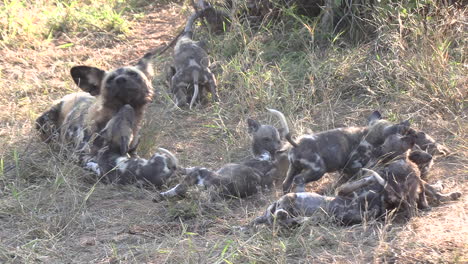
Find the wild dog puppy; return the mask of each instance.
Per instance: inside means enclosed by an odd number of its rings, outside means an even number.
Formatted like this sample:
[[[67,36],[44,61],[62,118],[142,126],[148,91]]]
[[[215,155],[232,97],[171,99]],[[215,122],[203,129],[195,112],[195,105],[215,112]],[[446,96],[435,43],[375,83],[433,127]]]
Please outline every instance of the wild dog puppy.
[[[288,227],[294,225],[302,223],[318,212],[326,212],[324,213],[340,224],[348,225],[361,223],[365,219],[374,218],[380,216],[384,213],[383,206],[382,192],[385,185],[385,180],[376,173],[359,180],[347,183],[341,186],[335,196],[327,196],[309,192],[288,193],[269,206],[264,214],[253,221],[253,224],[272,224],[276,221],[280,225]]]
[[[197,100],[204,100],[208,91],[212,94],[213,101],[218,101],[218,96],[216,90],[216,80],[209,68],[209,60],[208,55],[202,47],[200,42],[192,40],[192,28],[194,21],[204,12],[202,10],[191,15],[186,24],[184,31],[178,40],[174,49],[173,57],[174,59],[174,67],[171,67],[170,78],[170,82],[171,92],[176,96],[176,105],[180,107],[185,106],[190,101],[190,109]],[[193,87],[193,93],[190,92]]]
[[[290,166],[285,180],[283,183],[283,192],[288,193],[291,189],[291,185],[295,183],[297,192],[304,192],[306,183],[320,179],[325,173],[337,171],[341,170],[345,175],[344,179],[348,178],[356,173],[368,163],[371,158],[373,147],[384,141],[387,136],[397,133],[405,134],[409,128],[409,122],[406,121],[399,124],[392,124],[389,122],[381,119],[380,113],[376,110],[369,118],[369,125],[365,127],[350,127],[334,129],[310,135],[305,135],[300,138],[298,142],[292,140],[286,120],[282,113],[273,109],[269,109],[269,111],[280,118],[284,133],[286,138],[292,146],[288,155]]]
[[[151,61],[153,54],[148,52],[135,66],[127,66],[111,71],[105,71],[91,66],[74,66],[70,72],[74,81],[84,92],[71,94],[64,97],[36,120],[36,127],[40,132],[43,139],[57,138],[61,144],[69,144],[83,155],[94,156],[102,146],[102,141],[97,137],[97,133],[101,131],[122,106],[128,104],[135,110],[135,117],[132,128],[134,136],[138,134],[139,126],[146,105],[150,102],[153,93],[151,84],[152,70]]]
[[[318,212],[323,212],[337,222],[345,225],[361,223],[365,219],[370,219],[382,216],[386,211],[395,209],[410,218],[417,206],[424,208],[428,206],[423,193],[438,203],[456,200],[461,197],[461,192],[454,192],[447,194],[440,193],[436,186],[427,183],[419,178],[417,166],[403,156],[393,161],[376,171],[363,168],[366,173],[370,171],[371,175],[358,180],[346,183],[338,188],[335,196],[327,196],[308,192],[288,193],[269,206],[264,214],[254,220],[252,224],[261,224],[266,223],[271,224],[275,221],[279,224],[287,227],[302,223]],[[398,142],[397,138],[388,139],[387,144]],[[402,144],[407,144],[406,138]]]
[[[196,3],[192,0],[192,5],[196,11],[204,10],[202,17],[206,22],[207,26],[210,32],[217,34],[225,32],[229,26],[231,21],[228,13],[217,8],[216,8],[206,1],[202,0],[197,0]]]
[[[282,149],[282,145],[280,131],[273,126],[260,124],[257,120],[247,119],[248,131],[252,138],[252,143],[251,148],[253,157],[240,163],[259,171],[262,176],[262,187],[270,187],[273,183],[273,181],[279,180],[283,180],[289,165],[287,154]]]
[[[104,147],[99,150],[97,157],[98,170],[95,172],[111,183],[128,184],[139,182],[150,184],[159,187],[163,185],[169,177],[175,173],[178,163],[176,157],[166,149],[160,148],[158,150],[164,154],[155,154],[148,160],[141,158],[132,158],[127,155],[128,150],[135,147],[130,144],[133,142],[133,124],[135,120],[135,112],[130,105],[124,105],[119,111],[107,124],[100,134],[104,141]]]
[[[223,196],[244,198],[251,195],[257,193],[262,180],[261,177],[257,171],[244,165],[231,163],[224,166],[215,172],[211,170],[201,167],[187,168],[184,172],[185,176],[182,182],[166,192],[159,193],[163,197],[183,196],[190,186],[196,185],[206,187],[215,187],[218,193]]]
[[[421,167],[428,163],[433,158],[430,154],[421,150],[417,151],[412,150],[417,140],[417,136],[414,132],[404,136],[397,134],[390,135],[381,146],[376,149],[376,154],[384,157],[381,164],[377,167],[377,171],[386,181],[384,196],[385,206],[387,210],[396,208],[400,208],[408,218],[416,211],[416,208],[425,209],[429,208],[426,196],[427,195],[438,202],[458,199],[462,194],[458,192],[451,193],[447,195],[441,193],[434,188],[434,186],[430,185],[421,178]]]

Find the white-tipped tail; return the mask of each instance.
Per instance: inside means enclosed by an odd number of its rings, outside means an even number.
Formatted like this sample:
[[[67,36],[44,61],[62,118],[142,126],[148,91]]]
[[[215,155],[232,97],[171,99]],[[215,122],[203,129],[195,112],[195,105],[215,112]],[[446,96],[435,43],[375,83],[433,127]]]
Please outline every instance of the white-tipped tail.
[[[289,128],[285,117],[284,114],[277,110],[273,109],[271,109],[267,108],[268,111],[279,118],[281,125],[284,131],[283,130],[284,135],[286,135],[290,133]]]
[[[376,171],[370,169],[364,168],[361,169],[364,171],[369,172],[373,175],[375,179],[380,185],[385,186],[386,182]]]
[[[174,154],[172,153],[166,149],[162,148],[158,148],[158,150],[162,152],[167,155],[168,155],[168,157],[172,160],[174,164],[176,164],[177,167],[178,165],[178,161]]]
[[[196,100],[198,96],[199,92],[199,83],[198,85],[199,77],[199,72],[197,71],[193,71],[192,75],[193,79],[194,87],[194,93],[191,100],[189,107],[189,109],[192,109],[192,107]]]

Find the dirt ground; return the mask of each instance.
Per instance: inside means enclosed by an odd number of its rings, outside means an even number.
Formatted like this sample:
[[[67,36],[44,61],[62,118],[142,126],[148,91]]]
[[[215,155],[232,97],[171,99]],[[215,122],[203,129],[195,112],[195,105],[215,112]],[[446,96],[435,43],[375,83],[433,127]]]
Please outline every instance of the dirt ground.
[[[280,196],[279,187],[267,195],[260,194],[243,200],[213,200],[208,193],[200,190],[190,191],[188,199],[152,202],[155,190],[138,188],[133,186],[116,186],[93,182],[89,173],[57,157],[50,157],[51,150],[40,142],[34,130],[32,120],[55,100],[66,94],[77,90],[68,75],[69,67],[78,64],[87,64],[109,69],[136,62],[150,48],[157,48],[170,42],[184,23],[184,15],[179,4],[170,4],[150,7],[143,18],[134,22],[131,36],[123,41],[99,35],[82,36],[71,39],[65,35],[35,51],[1,49],[0,54],[4,93],[15,95],[1,98],[0,111],[0,155],[5,158],[5,178],[15,173],[12,146],[26,146],[15,150],[21,159],[38,179],[16,180],[22,191],[15,196],[0,192],[0,263],[332,263],[466,263],[468,259],[468,229],[467,221],[468,199],[465,194],[459,201],[441,205],[421,214],[406,223],[373,222],[351,227],[339,227],[326,223],[313,223],[287,233],[271,228],[245,229],[244,227],[265,209],[266,205]],[[239,161],[250,155],[244,117],[226,117],[221,110],[223,103],[210,105],[195,111],[174,111],[168,102],[164,76],[164,66],[170,55],[171,49],[157,61],[155,86],[156,94],[146,114],[142,130],[142,144],[139,151],[142,156],[148,157],[160,146],[175,152],[184,167],[199,165],[216,168],[226,163]],[[462,153],[438,158],[432,174],[433,180],[443,180],[447,190],[459,190],[466,194],[468,174],[466,163],[466,146],[456,147]],[[328,190],[336,176],[331,175],[310,186],[311,190]],[[255,117],[263,122],[277,124],[273,117],[256,113]],[[426,129],[434,129],[434,137],[445,138],[448,133],[426,124]],[[43,178],[51,171],[65,176],[60,180]],[[33,159],[38,159],[51,168],[34,167]],[[2,182],[2,189],[11,191],[14,186]],[[61,49],[56,47],[68,43],[75,43],[72,47]],[[345,122],[344,117],[333,120],[339,124]],[[21,194],[35,199],[21,200]],[[26,84],[17,90],[18,84]],[[177,182],[177,176],[169,185]]]

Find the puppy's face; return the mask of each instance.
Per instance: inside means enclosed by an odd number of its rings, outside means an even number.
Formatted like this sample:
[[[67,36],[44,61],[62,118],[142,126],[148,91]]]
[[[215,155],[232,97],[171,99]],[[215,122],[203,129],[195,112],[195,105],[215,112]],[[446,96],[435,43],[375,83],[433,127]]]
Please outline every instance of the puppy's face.
[[[392,159],[400,155],[405,153],[413,147],[415,143],[415,135],[409,135],[403,136],[399,134],[393,134],[386,138],[384,143],[375,149],[374,155],[378,157],[383,157],[384,155],[386,160]]]
[[[247,119],[248,127],[248,131],[250,135],[251,133],[252,139],[252,150],[254,155],[257,156],[265,155],[265,152],[270,155],[270,157],[274,158],[276,154],[282,147],[281,140],[279,132],[275,127],[268,125],[262,125],[258,122],[252,119]]]
[[[188,186],[198,185],[201,186],[205,186],[208,180],[210,180],[214,173],[211,171],[205,168],[201,167],[195,167],[193,168],[189,168],[185,169],[185,172],[186,176],[184,180],[184,183]]]
[[[121,105],[128,104],[135,108],[139,107],[149,102],[153,94],[150,81],[152,75],[151,70],[150,57],[148,54],[140,60],[136,66],[131,66],[119,68],[115,70],[107,72],[98,68],[86,66],[76,66],[72,68],[70,72],[75,83],[84,91],[96,96],[100,95],[104,98],[104,103],[119,104]]]

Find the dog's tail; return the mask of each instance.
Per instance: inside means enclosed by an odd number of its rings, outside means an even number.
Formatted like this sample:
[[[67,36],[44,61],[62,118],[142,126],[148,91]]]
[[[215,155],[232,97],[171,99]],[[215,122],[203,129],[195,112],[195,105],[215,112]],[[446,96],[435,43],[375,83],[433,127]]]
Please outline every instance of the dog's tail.
[[[193,72],[192,70],[192,75],[194,87],[194,91],[190,104],[189,109],[192,109],[192,107],[196,100],[198,96],[199,92],[199,74],[200,74],[198,70],[194,70]]]
[[[363,171],[368,172],[372,174],[374,178],[380,185],[385,186],[386,182],[386,180],[381,177],[376,171],[369,169],[365,168],[362,168]]]
[[[292,140],[289,128],[285,117],[284,114],[277,110],[273,109],[269,109],[267,108],[268,111],[279,118],[282,128],[283,131],[282,132],[287,140],[293,147],[297,147],[299,145],[294,141]]]
[[[178,161],[174,154],[172,153],[168,150],[164,148],[158,148],[159,151],[167,155],[168,155],[169,159],[171,159],[173,163],[177,166],[178,166]]]

